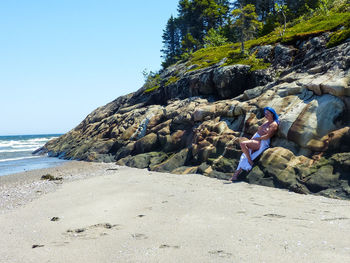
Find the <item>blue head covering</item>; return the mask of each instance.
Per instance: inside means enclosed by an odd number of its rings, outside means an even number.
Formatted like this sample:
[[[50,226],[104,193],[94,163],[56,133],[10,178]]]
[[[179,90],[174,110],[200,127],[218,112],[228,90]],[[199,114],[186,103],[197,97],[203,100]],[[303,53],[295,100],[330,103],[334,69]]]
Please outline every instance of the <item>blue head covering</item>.
[[[265,107],[264,110],[264,112],[267,110],[271,112],[273,115],[273,117],[274,121],[278,122],[276,123],[279,124],[279,117],[274,109],[270,107]]]

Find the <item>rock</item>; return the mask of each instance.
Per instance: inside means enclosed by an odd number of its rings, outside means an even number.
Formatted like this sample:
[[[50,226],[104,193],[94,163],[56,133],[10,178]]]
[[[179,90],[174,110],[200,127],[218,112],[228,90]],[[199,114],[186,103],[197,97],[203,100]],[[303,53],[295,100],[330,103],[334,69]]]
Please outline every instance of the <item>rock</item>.
[[[214,170],[225,173],[232,173],[234,172],[236,168],[238,163],[237,160],[228,159],[224,157],[220,156],[220,157],[214,160],[212,166]]]
[[[206,170],[211,166],[209,165],[205,162],[202,163],[202,164],[198,166],[197,173],[202,174],[204,174]]]
[[[264,172],[258,167],[260,166],[254,166],[247,176],[246,179],[249,183],[253,184],[257,184],[270,187],[274,187],[273,177],[269,176],[266,176]]]
[[[334,169],[341,174],[342,174],[342,179],[347,180],[350,186],[350,152],[345,152],[343,153],[338,153],[331,156],[330,160],[332,161]]]
[[[257,86],[259,87],[254,87],[256,88],[246,90],[243,92],[244,96],[243,95],[244,100],[249,100],[257,97],[261,95],[263,91],[264,87],[262,86]]]
[[[211,118],[215,116],[215,106],[213,105],[209,105],[199,108],[195,109],[194,113],[193,114],[193,119],[195,122],[202,121],[207,117],[209,117]]]
[[[294,156],[292,152],[286,149],[279,147],[270,148],[265,151],[262,155],[259,162],[263,168],[263,172],[266,173],[274,178],[274,181],[276,181],[275,186],[288,188],[293,185],[297,184],[297,177],[293,168],[290,164]]]
[[[243,92],[244,90],[248,89],[248,85],[249,81],[248,79],[250,74],[249,75],[250,66],[244,65],[234,65],[232,66],[220,67],[214,71],[213,81],[215,85],[217,92],[221,98],[231,98],[237,96]]]
[[[215,178],[223,180],[229,180],[232,176],[231,174],[227,173],[220,172],[215,170],[211,170],[209,173],[205,173],[206,176],[213,178]]]
[[[249,173],[244,173],[240,179],[253,183],[269,186],[285,188],[300,193],[313,192],[333,197],[350,198],[348,152],[350,152],[350,97],[349,93],[350,51],[350,42],[326,50],[327,33],[298,42],[295,46],[282,45],[257,47],[250,52],[272,64],[268,69],[252,71],[250,65],[236,65],[224,66],[225,58],[219,63],[206,68],[200,68],[194,65],[188,65],[188,61],[171,66],[160,73],[160,87],[152,92],[145,92],[145,85],[134,93],[121,97],[97,109],[90,114],[74,129],[56,139],[50,141],[37,152],[61,158],[105,162],[117,161],[118,164],[154,170],[182,173],[195,172],[218,178],[229,178],[234,170],[241,154],[239,144],[240,138],[252,136],[263,122],[263,108],[267,106],[274,107],[281,118],[277,135],[271,139],[271,148],[265,151]]]
[[[264,62],[270,62],[272,61],[273,47],[271,45],[267,45],[263,46],[260,46],[255,49],[252,50],[257,52],[255,56],[256,58],[260,59],[264,59]]]
[[[178,174],[196,174],[198,169],[198,167],[194,166],[195,167],[186,166],[182,166],[177,168],[172,171],[171,172],[171,173]]]
[[[315,193],[325,189],[330,188],[337,186],[339,177],[339,174],[333,174],[333,167],[330,165],[326,165],[321,167],[314,173],[309,177],[305,184],[311,190],[309,191],[315,192]]]
[[[274,51],[274,57],[275,63],[276,63],[284,67],[285,67],[291,64],[293,59],[293,55],[295,54],[295,49],[284,46],[280,44],[277,44]]]
[[[150,153],[137,154],[139,155],[132,156],[128,156],[117,161],[118,166],[119,165],[123,165],[142,169],[150,167],[158,164],[165,160],[168,156],[164,153],[160,152],[148,152]]]
[[[164,152],[172,152],[180,150],[185,147],[187,141],[187,137],[191,135],[187,132],[183,130],[178,130],[170,135],[163,135],[165,136],[159,135],[159,139],[161,147]]]
[[[116,155],[115,159],[118,160],[127,156],[132,153],[135,147],[135,142],[131,142],[129,143],[125,146],[121,148],[116,152],[115,157]]]
[[[350,88],[348,85],[349,79],[347,78],[340,78],[334,79],[335,78],[328,80],[320,84],[320,88],[322,91],[322,93],[327,93],[338,97],[345,96],[350,96]]]
[[[158,137],[156,134],[152,133],[151,133],[138,140],[135,144],[135,145],[134,149],[135,153],[142,153],[149,152],[153,150],[156,150],[159,145]]]
[[[41,175],[41,180],[57,181],[58,180],[60,181],[64,179],[61,177],[55,177],[49,174],[47,174],[42,176]]]
[[[184,166],[187,160],[189,151],[186,147],[185,149],[184,149],[170,157],[165,161],[157,165],[154,165],[151,170],[159,172],[167,172],[172,171],[179,167]]]
[[[336,118],[345,110],[344,104],[339,98],[329,95],[323,95],[309,102],[305,107],[303,111],[293,123],[288,132],[287,138],[290,140],[295,142],[302,147],[310,147],[309,142],[313,139],[317,139],[322,137],[332,131],[337,129],[335,122]]]

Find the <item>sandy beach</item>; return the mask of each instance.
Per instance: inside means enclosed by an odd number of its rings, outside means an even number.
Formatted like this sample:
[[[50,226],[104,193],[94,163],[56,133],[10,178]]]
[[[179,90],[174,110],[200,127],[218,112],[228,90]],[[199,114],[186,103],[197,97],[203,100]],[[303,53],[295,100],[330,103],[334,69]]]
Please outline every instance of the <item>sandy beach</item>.
[[[0,262],[187,262],[347,262],[350,257],[350,202],[309,195],[300,195],[283,190],[242,183],[229,184],[225,181],[210,178],[199,175],[179,175],[158,173],[109,164],[76,162],[70,162],[57,167],[0,177],[0,195],[1,199],[0,212]],[[47,174],[63,179],[55,181],[40,180],[41,176]]]

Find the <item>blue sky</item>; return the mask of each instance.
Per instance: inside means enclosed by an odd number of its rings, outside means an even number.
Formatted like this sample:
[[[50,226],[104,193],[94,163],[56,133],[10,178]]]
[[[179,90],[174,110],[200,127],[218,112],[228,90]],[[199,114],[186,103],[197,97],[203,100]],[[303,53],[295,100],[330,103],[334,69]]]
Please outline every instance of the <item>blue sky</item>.
[[[159,70],[161,62],[162,34],[167,21],[171,15],[177,16],[177,0],[137,0],[131,1],[103,0],[4,0],[0,2],[0,93],[1,97],[0,110],[1,114],[0,135],[23,134],[65,133],[79,124],[90,112],[122,95],[135,91],[141,87],[144,81],[142,72],[145,68],[154,71]]]

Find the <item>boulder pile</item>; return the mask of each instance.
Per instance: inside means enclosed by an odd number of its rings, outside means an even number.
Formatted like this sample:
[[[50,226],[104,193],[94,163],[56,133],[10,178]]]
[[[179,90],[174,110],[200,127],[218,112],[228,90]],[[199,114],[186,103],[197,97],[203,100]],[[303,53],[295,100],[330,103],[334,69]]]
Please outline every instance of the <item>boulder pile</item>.
[[[251,137],[263,121],[263,108],[267,106],[274,107],[280,116],[280,124],[278,134],[271,140],[271,147],[262,154],[251,171],[242,175],[239,179],[251,183],[274,187],[284,188],[300,193],[315,193],[336,198],[350,198],[350,42],[329,49],[325,48],[326,34],[298,43],[294,46],[280,45],[259,47],[254,50],[258,57],[272,64],[269,69],[252,71],[249,65],[238,65],[222,66],[223,62],[204,69],[196,69],[196,65],[178,64],[171,66],[160,75],[161,82],[159,88],[149,92],[143,87],[135,93],[120,97],[108,104],[97,109],[90,114],[74,129],[60,137],[47,143],[42,151],[52,156],[80,160],[108,162],[156,171],[179,173],[197,173],[228,180],[234,171],[241,153],[239,143],[241,137]]]

